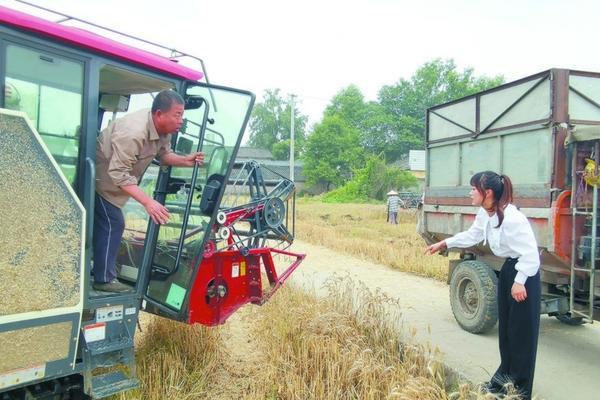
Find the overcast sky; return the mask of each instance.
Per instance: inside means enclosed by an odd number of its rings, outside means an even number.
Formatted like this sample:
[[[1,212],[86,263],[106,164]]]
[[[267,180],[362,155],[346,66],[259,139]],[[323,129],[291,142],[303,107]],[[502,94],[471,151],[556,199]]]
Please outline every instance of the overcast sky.
[[[308,114],[312,123],[317,122],[331,97],[341,89],[355,83],[369,100],[375,100],[380,87],[411,76],[420,65],[435,58],[453,58],[460,69],[473,66],[477,75],[503,74],[508,81],[554,67],[600,71],[600,54],[598,50],[600,2],[580,0],[506,0],[502,1],[442,0],[413,1],[373,0],[307,0],[297,1],[275,0],[161,0],[51,0],[29,0],[57,10],[191,53],[204,59],[210,80],[214,83],[251,90],[260,97],[265,89],[280,88],[284,94],[293,93],[299,97],[301,113]],[[17,8],[15,0],[0,0],[0,4]]]

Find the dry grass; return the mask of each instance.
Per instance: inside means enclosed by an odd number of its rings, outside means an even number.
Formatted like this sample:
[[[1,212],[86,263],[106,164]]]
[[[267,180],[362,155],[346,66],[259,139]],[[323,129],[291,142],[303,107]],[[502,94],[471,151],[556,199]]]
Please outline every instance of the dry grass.
[[[373,294],[364,287],[357,287],[348,278],[329,281],[328,296],[318,298],[301,291],[288,288],[271,301],[257,317],[256,334],[262,338],[262,346],[267,356],[267,363],[253,390],[253,398],[302,399],[377,399],[391,397],[410,398],[406,390],[412,392],[411,387],[417,388],[421,394],[419,398],[445,398],[445,375],[443,365],[432,356],[431,350],[413,343],[411,338],[399,336],[396,325],[400,316],[396,301],[380,293]],[[411,384],[416,379],[419,383]]]
[[[400,326],[400,311],[397,301],[379,292],[373,292],[347,278],[334,278],[327,283],[328,295],[320,298],[297,289],[286,287],[260,311],[254,311],[255,327],[254,336],[266,356],[264,364],[245,398],[252,399],[475,399],[494,399],[494,396],[482,394],[470,384],[459,384],[449,377],[436,349],[415,342],[413,332]]]
[[[223,353],[220,337],[220,329],[208,328],[198,325],[190,326],[158,317],[149,317],[150,321],[136,342],[136,360],[137,372],[141,382],[141,389],[119,395],[114,399],[164,400],[168,399],[189,400],[206,398],[208,392],[218,370]]]
[[[371,261],[386,265],[392,268],[443,281],[447,280],[448,259],[440,256],[433,257],[424,255],[425,242],[416,232],[416,215],[414,210],[400,210],[398,225],[392,225],[386,222],[386,206],[369,204],[332,204],[303,199],[297,202],[296,229],[296,238]]]

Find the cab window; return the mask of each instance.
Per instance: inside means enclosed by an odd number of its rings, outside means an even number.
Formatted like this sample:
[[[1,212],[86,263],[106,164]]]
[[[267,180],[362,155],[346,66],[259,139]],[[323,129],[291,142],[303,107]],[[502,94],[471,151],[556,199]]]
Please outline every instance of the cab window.
[[[84,63],[47,52],[12,44],[6,46],[4,105],[6,108],[24,112],[38,132],[70,183],[74,184],[78,162],[79,144],[81,134],[84,73]]]

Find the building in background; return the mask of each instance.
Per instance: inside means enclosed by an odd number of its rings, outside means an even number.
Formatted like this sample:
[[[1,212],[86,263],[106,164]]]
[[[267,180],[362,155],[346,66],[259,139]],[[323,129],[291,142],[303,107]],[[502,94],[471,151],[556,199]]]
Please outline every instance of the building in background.
[[[425,157],[426,153],[425,150],[410,150],[408,158],[409,164],[409,170],[418,180],[421,188],[423,186],[425,178],[426,166]]]
[[[290,164],[288,160],[274,160],[270,150],[250,147],[240,147],[238,153],[236,160],[238,162],[246,162],[251,160],[255,160],[261,165],[263,172],[263,176],[267,185],[272,182],[279,182],[277,175],[280,175],[288,179],[290,174]],[[303,161],[299,160],[295,160],[294,165],[294,180],[296,187],[296,193],[300,193],[305,189],[306,179],[303,173]],[[235,173],[232,173],[231,177],[235,177]]]
[[[426,166],[425,159],[425,150],[410,150],[408,154],[404,154],[400,159],[392,163],[391,166],[397,167],[403,170],[409,171],[418,181],[418,190],[420,191],[424,187]]]

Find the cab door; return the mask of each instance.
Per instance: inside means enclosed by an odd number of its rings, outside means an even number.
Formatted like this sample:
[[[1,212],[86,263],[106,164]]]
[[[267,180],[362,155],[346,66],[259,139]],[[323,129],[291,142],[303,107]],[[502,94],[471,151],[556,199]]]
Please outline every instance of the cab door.
[[[183,155],[198,151],[203,151],[205,163],[202,167],[186,168],[171,168],[163,179],[157,182],[156,198],[165,204],[171,216],[168,224],[157,227],[156,242],[147,241],[145,253],[150,261],[146,272],[147,280],[142,306],[146,311],[182,321],[189,321],[189,294],[202,262],[207,240],[214,234],[212,227],[255,100],[254,94],[246,91],[197,83],[189,83],[185,90],[186,108],[184,124],[176,139],[175,151]]]

